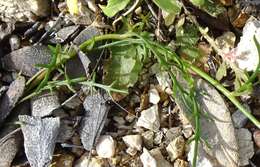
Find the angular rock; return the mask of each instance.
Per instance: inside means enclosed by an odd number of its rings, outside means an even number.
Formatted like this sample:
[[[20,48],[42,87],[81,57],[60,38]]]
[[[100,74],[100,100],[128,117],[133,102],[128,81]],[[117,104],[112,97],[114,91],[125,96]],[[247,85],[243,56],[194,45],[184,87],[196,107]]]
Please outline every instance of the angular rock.
[[[75,167],[88,167],[86,166],[91,167],[108,167],[108,163],[106,166],[106,163],[101,159],[99,159],[95,157],[90,158],[90,160],[89,160],[87,155],[84,155],[76,162]]]
[[[149,102],[153,104],[158,104],[160,100],[160,97],[158,92],[156,88],[153,88],[149,90]]]
[[[206,92],[203,94],[198,93],[197,99],[199,103],[202,112],[210,118],[203,117],[199,117],[201,118],[201,138],[206,140],[210,148],[209,148],[204,144],[200,144],[199,154],[198,161],[198,167],[203,167],[203,164],[207,163],[206,164],[214,166],[224,166],[228,163],[230,167],[237,167],[239,159],[238,149],[238,145],[237,140],[235,136],[235,132],[229,111],[221,95],[217,92],[215,88],[214,88],[203,80],[199,79],[196,85],[197,85],[196,92]],[[189,160],[192,160],[192,154],[190,154]],[[185,107],[183,110],[185,111]]]
[[[141,161],[142,161],[143,167],[157,167],[156,159],[153,157],[147,149],[143,148],[143,152],[140,157]]]
[[[44,93],[35,97],[32,98],[31,101],[32,116],[38,117],[42,117],[46,116],[51,115],[54,110],[59,108],[60,106],[59,100],[58,96],[56,92],[51,92],[47,93]]]
[[[173,140],[179,136],[181,135],[181,128],[177,127],[172,127],[174,128],[169,128],[171,129],[167,130],[165,137],[166,139],[166,143],[168,144]]]
[[[16,35],[12,35],[9,39],[9,44],[10,46],[12,51],[19,49],[21,44],[21,39]]]
[[[73,167],[73,164],[75,157],[74,155],[66,153],[62,153],[54,156],[52,164],[55,164],[55,167]]]
[[[159,84],[162,88],[162,90],[164,90],[167,94],[172,95],[173,91],[172,93],[171,84],[172,82],[168,73],[168,72],[165,71],[163,72],[156,73],[156,77],[159,83]]]
[[[71,139],[74,134],[76,130],[76,128],[74,127],[78,126],[72,123],[74,122],[65,119],[61,119],[60,124],[60,128],[59,133],[57,137],[56,142],[61,143],[63,143],[70,139]]]
[[[129,135],[125,136],[122,138],[125,143],[127,146],[135,149],[140,151],[142,148],[142,139],[141,135]]]
[[[249,159],[251,159],[253,157],[254,153],[254,144],[252,140],[252,135],[248,129],[242,128],[237,130],[236,131],[236,136],[238,141],[239,151],[239,166],[244,166],[249,165]]]
[[[149,149],[153,147],[154,137],[154,132],[152,131],[147,131],[141,134],[142,135],[142,139],[145,146],[145,147]]]
[[[188,167],[189,165],[187,164],[189,163],[181,159],[176,159],[174,163],[174,167]]]
[[[22,137],[20,131],[15,130],[15,133],[14,131],[8,134],[4,137],[0,139],[0,147],[1,151],[0,156],[0,167],[6,167],[11,166],[11,164],[16,155],[19,150],[20,147],[22,143],[21,138]]]
[[[250,20],[249,18],[249,20],[246,24],[243,29],[243,34],[241,38],[240,37],[240,41],[234,51],[234,61],[237,63],[238,67],[244,70],[251,71],[255,70],[257,66],[259,59],[259,57],[257,49],[255,45],[253,37],[255,36],[259,43],[260,39],[260,21],[258,20]]]
[[[235,128],[241,128],[246,124],[248,119],[241,111],[238,110],[236,111],[232,114],[232,120]],[[251,111],[248,105],[244,105],[248,112],[249,111],[251,114]]]
[[[14,22],[18,21],[22,22],[27,21],[34,21],[38,18],[36,17],[44,17],[48,15],[50,10],[50,2],[45,0],[25,0],[21,1],[17,0],[6,0],[0,2],[0,19],[5,22]]]
[[[116,147],[115,144],[115,142],[111,136],[105,135],[104,136],[100,136],[96,146],[96,150],[99,157],[104,158],[110,158],[114,156]]]
[[[160,126],[160,121],[158,111],[158,107],[159,106],[155,105],[151,107],[146,110],[143,110],[141,113],[141,115],[138,120],[136,125],[142,127],[143,127],[150,130],[155,131],[155,132],[159,130]]]
[[[54,151],[57,136],[59,131],[60,125],[60,119],[58,118],[46,118],[42,119],[38,117],[32,117],[24,115],[20,115],[22,116],[19,116],[19,121],[23,123],[22,124],[21,126],[24,138],[24,143],[25,151],[27,158],[29,162],[32,167],[44,167],[50,165],[52,159],[52,155]]]
[[[11,111],[15,106],[19,99],[23,94],[25,87],[25,78],[23,77],[19,77],[14,81],[13,81],[9,87],[9,88],[5,94],[1,97],[0,102],[0,124],[3,123],[3,122],[10,113]]]
[[[160,149],[156,148],[154,149],[153,149],[149,151],[152,156],[153,156],[156,161],[156,163],[157,167],[172,167],[172,165],[166,160],[165,159],[161,153]]]
[[[90,39],[95,36],[100,35],[101,35],[101,31],[95,27],[93,26],[89,26],[82,31],[80,33],[73,41],[73,43],[79,46],[81,44],[87,40]]]
[[[66,41],[74,34],[79,30],[79,25],[71,25],[73,26],[68,26],[61,29],[57,32],[55,37],[54,39],[56,43],[62,43]]]
[[[166,148],[167,151],[169,155],[171,161],[173,161],[178,158],[182,156],[184,154],[185,148],[185,142],[183,137],[181,136],[180,136],[176,138],[172,141],[170,143]]]
[[[51,53],[49,49],[45,46],[41,46],[37,45],[38,46],[27,46],[17,50],[13,51],[9,54],[5,56],[1,59],[2,66],[5,70],[10,71],[14,71],[21,72],[23,75],[30,76],[30,77],[37,73],[39,69],[39,68],[35,66],[38,64],[47,64],[50,62],[51,58]]]
[[[154,144],[159,145],[162,143],[162,138],[163,140],[164,135],[163,131],[159,131],[155,133],[154,138]]]
[[[95,93],[97,94],[89,95],[85,98],[84,103],[85,115],[81,123],[80,137],[84,147],[87,150],[91,150],[93,146],[97,141],[99,137],[104,126],[105,121],[107,117],[108,112],[110,108],[106,103],[106,99],[103,97],[106,96],[99,93]]]

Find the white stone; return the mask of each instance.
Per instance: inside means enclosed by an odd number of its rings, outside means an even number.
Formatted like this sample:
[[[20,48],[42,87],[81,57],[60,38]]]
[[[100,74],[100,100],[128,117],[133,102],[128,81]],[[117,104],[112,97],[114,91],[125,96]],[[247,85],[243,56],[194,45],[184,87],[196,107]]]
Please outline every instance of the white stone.
[[[122,138],[125,143],[127,146],[135,149],[141,151],[142,147],[142,139],[141,135],[129,135],[125,136]]]
[[[249,164],[249,159],[251,159],[253,157],[254,153],[254,144],[252,140],[252,135],[248,129],[242,128],[237,130],[236,131],[236,136],[238,141],[239,149],[239,165],[241,166],[245,166]]]
[[[158,167],[155,158],[151,155],[147,149],[143,148],[143,152],[140,157],[141,161],[143,165],[143,167]]]
[[[243,34],[241,38],[240,37],[240,41],[235,49],[235,62],[237,63],[238,67],[244,70],[251,71],[255,70],[257,66],[259,59],[259,57],[257,49],[253,39],[254,35],[258,41],[259,43],[260,41],[260,21],[250,19],[246,24],[243,29]]]
[[[104,136],[100,136],[100,137],[96,146],[96,150],[99,157],[106,158],[110,158],[114,156],[115,152],[115,142],[111,136],[105,135]]]
[[[180,157],[184,154],[185,146],[185,142],[183,137],[182,136],[178,136],[180,137],[175,138],[166,148],[167,151],[171,161],[173,161],[179,157]]]
[[[141,115],[138,120],[136,125],[153,131],[158,131],[160,127],[160,121],[158,111],[158,107],[159,106],[155,105],[151,107],[146,110],[143,110],[141,113]]]
[[[158,104],[160,100],[160,96],[156,88],[153,88],[149,90],[149,102],[153,104]]]

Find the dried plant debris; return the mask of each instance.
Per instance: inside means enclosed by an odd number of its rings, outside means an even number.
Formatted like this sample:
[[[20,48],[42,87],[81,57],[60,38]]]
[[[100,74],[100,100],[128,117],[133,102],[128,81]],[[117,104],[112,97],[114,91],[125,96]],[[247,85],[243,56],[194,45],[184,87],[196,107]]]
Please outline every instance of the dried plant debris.
[[[93,146],[97,141],[100,135],[105,123],[107,116],[107,115],[110,108],[107,104],[106,105],[107,99],[104,97],[108,95],[102,95],[101,93],[97,92],[98,93],[88,95],[85,99],[83,105],[84,105],[85,113],[81,123],[81,129],[80,134],[81,140],[85,149],[87,150],[91,150]]]
[[[24,142],[25,152],[29,162],[32,167],[45,167],[50,165],[52,159],[52,155],[55,147],[56,139],[58,135],[60,127],[60,119],[58,118],[44,118],[44,119],[37,117],[32,117],[24,115],[20,115],[22,116],[19,116],[19,121],[21,122],[21,126],[24,138]]]
[[[41,117],[47,116],[52,114],[54,110],[59,108],[60,106],[59,99],[57,93],[58,92],[45,92],[40,95],[36,96],[33,98],[31,100],[32,116]]]
[[[19,99],[23,94],[25,87],[25,78],[21,76],[14,81],[13,81],[9,87],[9,88],[5,94],[1,97],[0,102],[0,111],[1,109],[0,116],[0,124],[4,123],[3,122],[10,113],[13,108],[14,108],[17,103]]]
[[[0,167],[4,167],[11,166],[11,164],[17,153],[22,143],[22,137],[19,129],[17,129],[7,134],[2,138],[0,140],[0,147],[1,151],[0,156]]]
[[[38,64],[48,64],[50,61],[51,57],[51,53],[49,49],[45,46],[39,45],[35,46],[27,46],[20,49],[14,51],[7,55],[3,57],[1,61],[2,65],[3,68],[8,71],[15,71],[22,72],[22,74],[28,76],[32,76],[37,73],[39,69],[39,68],[35,66]]]

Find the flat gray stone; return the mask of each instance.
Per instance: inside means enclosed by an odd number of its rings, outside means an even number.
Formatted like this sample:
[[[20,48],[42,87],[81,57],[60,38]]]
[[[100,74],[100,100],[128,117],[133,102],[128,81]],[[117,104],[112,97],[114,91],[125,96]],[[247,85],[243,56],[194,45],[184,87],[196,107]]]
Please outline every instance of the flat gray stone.
[[[60,106],[59,100],[58,96],[56,92],[50,92],[48,93],[44,93],[33,98],[31,100],[32,116],[42,117],[47,116],[52,114],[54,110],[59,108]]]
[[[25,87],[25,78],[21,76],[14,81],[10,84],[9,88],[5,94],[1,97],[0,102],[0,124],[3,123],[3,122],[10,113],[17,103],[19,99],[23,94]]]
[[[39,67],[36,67],[37,64],[47,64],[50,62],[51,58],[51,53],[49,49],[45,46],[42,46],[39,45],[35,46],[27,46],[17,50],[13,51],[9,54],[5,56],[1,59],[2,66],[5,70],[10,71],[15,71],[20,72],[24,75],[29,76],[31,77],[39,71]]]
[[[46,118],[42,119],[38,117],[32,117],[25,115],[20,115],[18,120],[22,123],[21,126],[24,138],[24,146],[26,155],[31,167],[45,167],[50,165],[51,164],[52,156],[54,151],[56,140],[57,137],[59,132],[60,126],[60,119],[58,118]]]
[[[83,103],[85,111],[85,115],[81,123],[81,126],[80,137],[84,147],[87,150],[91,150],[93,146],[97,141],[99,137],[104,126],[105,121],[107,117],[108,111],[110,107],[106,105],[106,99],[99,93],[97,93],[92,95],[88,95],[85,99],[84,103]]]

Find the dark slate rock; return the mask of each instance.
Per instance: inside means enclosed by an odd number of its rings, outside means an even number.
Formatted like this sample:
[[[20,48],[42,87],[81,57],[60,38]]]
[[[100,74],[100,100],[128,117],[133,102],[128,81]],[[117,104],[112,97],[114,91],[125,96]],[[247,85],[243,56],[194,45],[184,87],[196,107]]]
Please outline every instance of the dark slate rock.
[[[3,122],[10,113],[11,111],[15,106],[19,99],[23,94],[25,87],[25,82],[26,82],[24,77],[20,76],[14,81],[13,81],[9,87],[9,88],[5,94],[1,97],[0,102],[0,124],[3,123]]]
[[[106,99],[99,93],[97,93],[92,95],[88,95],[85,99],[84,103],[85,115],[81,123],[81,126],[80,137],[84,147],[87,150],[91,150],[93,146],[96,142],[99,137],[104,126],[105,121],[107,117],[108,112],[110,108],[110,107],[106,105]]]
[[[100,30],[93,26],[89,26],[82,31],[80,33],[73,41],[74,44],[79,45],[86,41],[87,40],[95,36],[101,35],[101,34]]]
[[[25,115],[21,115],[20,117],[19,115],[19,120],[22,124],[21,126],[24,138],[24,146],[26,155],[31,167],[46,167],[50,165],[52,160],[52,156],[54,151],[56,140],[59,132],[60,126],[60,119],[58,118],[46,118],[42,119],[38,117],[32,117]]]
[[[41,64],[47,64],[50,62],[51,56],[50,50],[45,46],[42,46],[38,45],[36,46],[27,46],[20,49],[14,51],[7,55],[3,57],[1,61],[2,65],[3,68],[8,71],[15,71],[19,72],[21,71],[23,75],[29,76],[33,76],[34,74],[38,72],[39,68],[34,65]]]
[[[79,30],[79,26],[77,25],[73,25],[71,26],[65,27],[61,29],[57,32],[55,37],[54,40],[57,43],[62,43],[66,41],[74,34]]]

